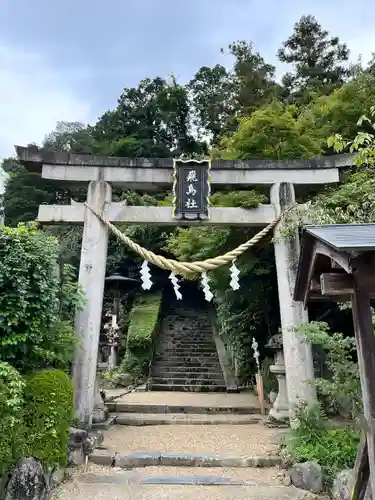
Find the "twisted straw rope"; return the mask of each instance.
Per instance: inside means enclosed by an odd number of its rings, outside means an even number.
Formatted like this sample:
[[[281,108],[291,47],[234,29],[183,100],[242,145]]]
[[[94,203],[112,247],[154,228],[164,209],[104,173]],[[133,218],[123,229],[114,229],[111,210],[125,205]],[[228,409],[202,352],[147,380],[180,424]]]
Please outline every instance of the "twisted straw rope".
[[[169,270],[176,274],[184,275],[194,273],[201,273],[205,271],[211,271],[229,263],[233,261],[251,247],[255,245],[275,227],[281,219],[292,207],[287,209],[253,237],[243,244],[221,256],[191,263],[187,262],[181,262],[158,255],[150,251],[139,245],[122,233],[110,222],[104,218],[102,214],[86,203],[84,204],[91,212],[95,214],[102,223],[109,228],[116,237],[144,259],[152,263],[162,269]]]

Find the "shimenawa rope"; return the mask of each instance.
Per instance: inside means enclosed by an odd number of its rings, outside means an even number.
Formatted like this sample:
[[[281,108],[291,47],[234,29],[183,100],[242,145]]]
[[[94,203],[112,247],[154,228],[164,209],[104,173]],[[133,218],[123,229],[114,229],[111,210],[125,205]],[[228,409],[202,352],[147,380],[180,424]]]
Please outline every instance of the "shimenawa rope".
[[[204,271],[211,271],[232,262],[250,248],[255,245],[275,227],[281,219],[292,207],[287,209],[253,237],[244,243],[224,255],[202,261],[190,262],[181,262],[158,255],[150,251],[139,245],[122,233],[110,222],[104,218],[102,214],[85,202],[85,205],[91,212],[95,214],[102,223],[107,226],[116,237],[144,259],[152,263],[162,269],[169,270],[177,275],[183,275],[195,273],[201,273]]]

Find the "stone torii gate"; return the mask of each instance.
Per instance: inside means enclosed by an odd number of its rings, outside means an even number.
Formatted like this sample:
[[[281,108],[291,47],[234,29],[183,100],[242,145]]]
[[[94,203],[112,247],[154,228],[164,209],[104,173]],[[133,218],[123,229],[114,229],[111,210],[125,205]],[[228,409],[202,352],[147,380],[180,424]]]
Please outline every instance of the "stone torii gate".
[[[43,178],[76,185],[88,186],[87,203],[112,223],[142,224],[167,226],[182,223],[172,217],[172,207],[129,206],[111,201],[111,186],[149,191],[161,187],[172,189],[173,175],[173,158],[163,159],[144,159],[101,157],[72,154],[68,152],[53,152],[37,148],[16,146],[16,150],[19,160],[29,171],[40,172]],[[353,165],[353,155],[339,155],[311,160],[283,161],[242,161],[212,160],[210,184],[217,188],[230,186],[236,188],[260,185],[270,186],[270,204],[261,205],[254,209],[230,208],[210,208],[210,217],[203,221],[184,221],[183,225],[201,225],[264,226],[270,223],[284,210],[295,203],[294,185],[320,185],[339,182],[339,169]],[[74,367],[77,417],[90,426],[93,411],[97,360],[108,241],[108,230],[82,202],[69,205],[43,205],[39,207],[38,221],[44,223],[59,223],[84,224],[79,277],[79,281],[87,300],[84,309],[77,313],[76,326],[81,345],[77,351]],[[290,407],[299,400],[310,400],[315,397],[314,388],[305,382],[314,378],[311,346],[291,330],[307,319],[307,314],[302,303],[293,300],[293,295],[299,256],[299,243],[297,238],[288,241],[278,238],[281,224],[274,229],[276,262],[288,399]]]

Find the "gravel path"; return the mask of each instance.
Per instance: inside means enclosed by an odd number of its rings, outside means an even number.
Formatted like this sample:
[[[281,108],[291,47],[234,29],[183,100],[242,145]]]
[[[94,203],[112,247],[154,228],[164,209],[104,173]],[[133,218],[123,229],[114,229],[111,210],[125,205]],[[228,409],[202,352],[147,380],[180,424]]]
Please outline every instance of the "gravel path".
[[[105,447],[119,452],[134,451],[185,452],[200,452],[210,454],[223,455],[254,456],[276,454],[282,433],[275,429],[269,429],[260,424],[238,425],[223,425],[178,425],[137,427],[129,426],[115,426],[106,431],[104,443]]]
[[[272,484],[265,486],[195,486],[163,485],[141,485],[134,477],[134,471],[130,472],[119,471],[115,469],[97,466],[90,466],[86,475],[79,471],[75,471],[71,479],[57,489],[51,500],[127,500],[133,498],[139,500],[299,500],[306,499],[303,492],[294,488],[278,485],[276,481]],[[223,468],[223,472],[216,471],[216,477],[223,476],[233,478],[256,481],[255,476],[258,472],[253,472],[253,476],[241,477],[246,471],[235,471]],[[141,470],[135,470],[142,475],[154,476],[154,468],[146,468]],[[178,467],[173,469],[174,476],[179,474],[190,475],[190,470],[184,467],[180,474]],[[160,476],[166,473],[169,468],[157,468],[156,474]],[[119,479],[116,484],[111,484],[111,478],[116,479],[116,475]],[[271,472],[267,471],[267,477],[273,476]]]

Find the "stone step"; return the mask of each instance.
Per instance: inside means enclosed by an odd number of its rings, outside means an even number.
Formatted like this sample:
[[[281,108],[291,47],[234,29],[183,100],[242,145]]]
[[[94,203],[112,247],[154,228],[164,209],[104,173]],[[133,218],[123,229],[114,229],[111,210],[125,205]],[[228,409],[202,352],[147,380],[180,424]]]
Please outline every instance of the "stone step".
[[[258,406],[254,404],[239,406],[233,404],[230,406],[217,406],[186,404],[151,404],[131,403],[115,402],[114,401],[106,403],[106,405],[111,414],[127,413],[148,414],[191,414],[197,415],[208,414],[229,414],[244,415],[261,414]]]
[[[159,342],[158,346],[166,349],[171,348],[189,349],[193,350],[198,349],[205,351],[216,351],[216,346],[212,341],[211,343],[207,342],[202,342],[198,341],[196,342],[192,341],[188,342],[182,342],[173,339],[163,340],[163,341]]]
[[[216,371],[207,371],[203,372],[198,369],[199,371],[192,372],[190,371],[164,371],[152,369],[152,377],[168,378],[177,379],[175,378],[204,379],[219,379],[217,378],[223,379],[223,375],[221,370],[217,369]]]
[[[219,359],[217,352],[211,352],[193,351],[187,352],[183,350],[178,350],[171,349],[162,351],[156,351],[155,355],[155,359],[168,361],[172,360],[173,361],[191,360],[200,361],[214,361]]]
[[[158,391],[165,392],[163,391],[172,392],[226,392],[227,389],[225,385],[198,385],[194,384],[184,385],[185,384],[178,385],[159,383],[149,383],[147,388],[151,391]]]
[[[218,455],[208,455],[204,453],[174,452],[164,452],[154,451],[144,452],[140,451],[128,452],[118,452],[102,447],[95,450],[90,457],[90,461],[98,465],[106,465],[121,468],[130,468],[156,466],[181,467],[223,467],[227,468],[231,467],[236,468],[266,468],[280,466],[282,465],[282,458],[278,456],[256,456],[250,457]]]
[[[191,374],[187,376],[183,376],[180,374],[176,377],[172,377],[170,373],[166,376],[152,376],[149,381],[149,383],[154,384],[182,385],[225,385],[225,382],[223,376],[217,375],[213,377],[207,377],[191,376]]]
[[[133,413],[118,413],[110,416],[113,418],[116,425],[142,426],[165,425],[245,425],[262,423],[265,419],[259,414],[248,415],[228,414],[185,414],[177,413],[155,414]]]
[[[169,337],[177,336],[187,338],[193,337],[202,338],[211,338],[213,335],[212,329],[207,330],[197,327],[190,327],[173,325],[169,327],[165,327],[161,329],[161,336],[171,336]]]
[[[190,339],[182,339],[166,337],[167,338],[161,338],[159,342],[160,347],[161,346],[169,346],[169,345],[185,347],[193,347],[198,346],[207,348],[209,347],[215,349],[216,349],[216,345],[214,341],[212,339],[210,340],[201,340],[193,341]]]
[[[190,357],[185,359],[183,358],[174,356],[166,357],[159,356],[155,358],[153,367],[160,366],[168,368],[179,366],[180,368],[183,364],[184,367],[199,367],[201,366],[205,368],[216,367],[220,367],[219,361],[218,359],[202,357]]]
[[[166,357],[173,356],[181,356],[186,358],[189,357],[217,357],[218,355],[216,349],[214,352],[212,349],[206,350],[200,348],[192,349],[194,348],[187,349],[181,348],[175,347],[177,348],[165,348],[163,349],[157,348],[155,354],[156,356],[163,355]]]
[[[152,370],[155,375],[158,374],[161,376],[170,374],[175,375],[183,373],[190,374],[199,373],[202,375],[207,373],[212,374],[222,374],[221,368],[219,364],[212,366],[183,366],[179,365],[175,366],[170,366],[165,368],[163,364],[153,364]]]
[[[191,345],[196,346],[194,345],[212,346],[216,347],[212,336],[199,338],[186,337],[185,335],[178,336],[174,336],[170,335],[171,336],[163,336],[159,337],[159,344],[170,343],[178,343],[184,345]]]

